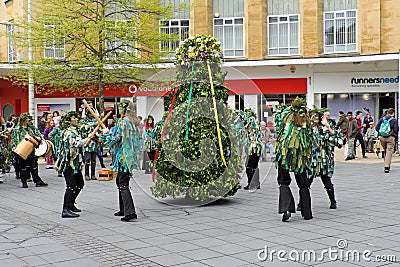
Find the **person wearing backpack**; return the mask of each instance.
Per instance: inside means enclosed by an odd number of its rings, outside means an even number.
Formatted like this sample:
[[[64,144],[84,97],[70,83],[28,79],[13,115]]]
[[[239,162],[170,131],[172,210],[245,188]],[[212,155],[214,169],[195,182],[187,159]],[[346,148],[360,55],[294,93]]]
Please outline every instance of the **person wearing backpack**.
[[[385,152],[384,167],[384,172],[389,174],[390,170],[391,160],[395,145],[395,141],[398,134],[399,128],[397,119],[394,118],[394,108],[389,108],[386,116],[382,117],[377,124],[375,128],[378,133],[381,144]]]

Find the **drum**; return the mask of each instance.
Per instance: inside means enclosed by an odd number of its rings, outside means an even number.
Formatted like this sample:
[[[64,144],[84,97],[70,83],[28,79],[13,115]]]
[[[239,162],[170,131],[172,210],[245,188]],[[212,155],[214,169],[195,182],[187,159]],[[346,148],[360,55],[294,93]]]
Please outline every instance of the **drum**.
[[[15,153],[25,160],[28,158],[28,157],[38,145],[39,143],[37,140],[32,137],[28,135],[26,135],[18,144],[14,150],[14,154]]]
[[[49,148],[45,155],[45,157],[49,157],[52,156],[54,150],[54,146],[52,142],[48,140],[46,140],[47,145],[48,143],[48,148]]]
[[[47,140],[43,140],[39,146],[39,147],[35,149],[35,156],[42,157],[50,157],[52,154],[53,149],[53,145],[51,141]]]

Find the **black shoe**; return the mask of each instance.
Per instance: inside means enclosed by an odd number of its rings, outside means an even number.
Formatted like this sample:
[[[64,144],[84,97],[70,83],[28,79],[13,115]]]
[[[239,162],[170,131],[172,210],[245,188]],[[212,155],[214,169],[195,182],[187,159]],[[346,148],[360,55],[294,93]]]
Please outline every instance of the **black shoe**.
[[[130,215],[124,216],[125,217],[121,218],[121,221],[128,222],[132,220],[136,220],[137,219],[137,215],[135,213]]]
[[[62,177],[64,175],[60,172],[58,172],[58,177]]]
[[[124,216],[124,212],[120,211],[119,211],[115,213],[114,212],[114,216]]]
[[[106,166],[104,165],[102,165],[101,168],[106,168]]]
[[[18,179],[22,179],[18,176],[16,176],[15,179],[20,180]]]
[[[245,190],[249,190],[249,185],[246,186],[242,188]]]
[[[62,216],[60,217],[65,218],[75,218],[80,216],[80,215],[73,212],[69,210],[65,209],[62,212]]]
[[[151,174],[152,172],[148,170],[147,171],[146,169],[145,174]]]
[[[390,167],[385,167],[384,169],[384,173],[390,173]]]
[[[337,206],[336,202],[331,202],[330,207],[330,209],[336,209],[337,207]]]
[[[313,219],[312,215],[311,217],[304,217],[304,220],[309,220]]]
[[[296,211],[301,211],[301,205],[299,202],[297,205]]]
[[[32,179],[30,178],[25,181],[29,182],[32,182]]]
[[[22,188],[28,188],[28,187],[27,183],[23,183],[22,186]]]
[[[286,211],[283,213],[282,222],[284,222],[288,221],[291,216],[291,213],[288,211]]]
[[[75,205],[71,205],[70,211],[71,210],[73,212],[81,212],[81,209],[77,208]]]
[[[40,181],[36,183],[36,187],[47,187],[48,185],[48,184],[42,181]]]

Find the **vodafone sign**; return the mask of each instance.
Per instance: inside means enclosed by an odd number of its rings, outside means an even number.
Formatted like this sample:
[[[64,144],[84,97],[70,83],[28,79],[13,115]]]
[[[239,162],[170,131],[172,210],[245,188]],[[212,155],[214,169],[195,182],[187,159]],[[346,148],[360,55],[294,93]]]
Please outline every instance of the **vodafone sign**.
[[[129,85],[128,90],[129,94],[132,96],[161,96],[168,95],[173,89],[172,84],[170,83],[150,82],[145,82],[139,86],[135,84],[133,84]]]
[[[154,82],[144,82],[144,83],[140,85],[136,84],[130,84],[128,87],[128,92],[129,96],[161,96],[168,95],[173,89],[172,84],[170,83]]]

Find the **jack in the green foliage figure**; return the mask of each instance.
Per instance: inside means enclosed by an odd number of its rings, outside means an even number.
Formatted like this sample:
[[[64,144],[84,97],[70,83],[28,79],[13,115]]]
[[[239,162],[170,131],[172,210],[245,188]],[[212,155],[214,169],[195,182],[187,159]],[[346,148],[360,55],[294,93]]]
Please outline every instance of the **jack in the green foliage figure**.
[[[235,112],[227,107],[227,101],[230,91],[223,85],[226,74],[221,71],[222,55],[222,50],[220,45],[214,37],[197,35],[184,41],[182,45],[177,49],[175,63],[177,70],[176,80],[180,83],[171,96],[171,112],[166,112],[163,119],[163,124],[154,128],[159,138],[156,143],[158,151],[155,158],[154,165],[157,172],[155,184],[151,188],[152,194],[160,198],[183,196],[203,201],[213,197],[223,197],[234,195],[240,187],[237,172],[242,169],[243,163],[240,156],[239,142],[235,134],[233,122],[235,118]]]

